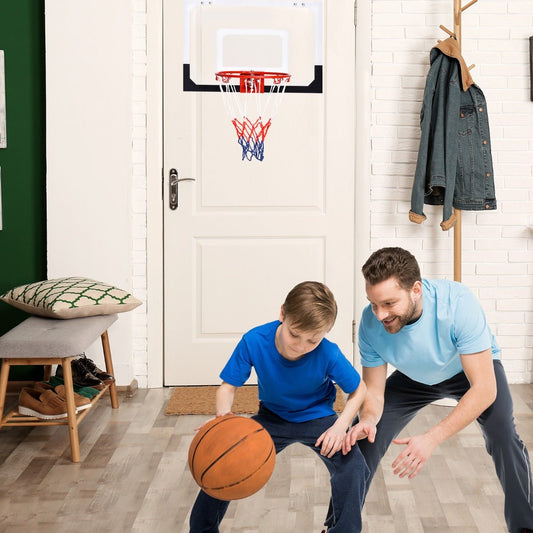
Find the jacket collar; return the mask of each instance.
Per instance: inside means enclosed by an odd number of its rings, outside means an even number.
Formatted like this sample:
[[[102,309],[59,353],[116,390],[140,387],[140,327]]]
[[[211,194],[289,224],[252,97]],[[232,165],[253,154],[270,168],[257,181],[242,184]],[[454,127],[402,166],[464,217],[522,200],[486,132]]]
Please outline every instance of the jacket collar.
[[[445,40],[440,42],[432,49],[431,58],[432,63],[436,56],[433,54],[433,50],[437,49],[447,56],[458,60],[460,65],[463,91],[467,91],[472,84],[474,83],[466,64],[462,56],[457,40],[452,37],[450,37]]]

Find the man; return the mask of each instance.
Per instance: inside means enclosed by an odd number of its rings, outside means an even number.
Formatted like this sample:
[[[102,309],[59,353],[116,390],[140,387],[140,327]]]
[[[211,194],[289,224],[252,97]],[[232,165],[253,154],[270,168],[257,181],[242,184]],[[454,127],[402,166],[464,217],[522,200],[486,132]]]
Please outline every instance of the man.
[[[372,477],[391,442],[405,446],[392,463],[395,474],[411,479],[416,476],[438,445],[477,419],[481,427],[488,452],[492,457],[505,497],[505,517],[510,533],[533,532],[533,487],[528,453],[514,426],[512,399],[500,357],[500,350],[487,324],[484,313],[476,297],[462,284],[446,280],[422,280],[418,263],[412,254],[402,248],[384,248],[373,253],[362,268],[369,305],[363,312],[359,330],[359,345],[367,393],[357,421],[345,438],[343,452],[347,453],[357,440],[366,460]],[[395,438],[422,407],[442,398],[452,398],[458,401],[456,407],[441,421],[422,434],[400,439]],[[387,367],[390,363],[396,369],[387,379]]]

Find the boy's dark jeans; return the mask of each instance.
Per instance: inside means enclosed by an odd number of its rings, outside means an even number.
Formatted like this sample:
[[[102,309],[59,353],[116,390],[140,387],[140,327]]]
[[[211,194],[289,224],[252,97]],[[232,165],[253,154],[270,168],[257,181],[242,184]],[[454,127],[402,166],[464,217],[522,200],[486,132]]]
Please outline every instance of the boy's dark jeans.
[[[334,415],[301,423],[290,423],[279,417],[261,405],[258,414],[252,417],[266,428],[272,438],[278,453],[290,444],[300,443],[314,450],[329,470],[332,496],[333,524],[328,528],[328,533],[359,533],[362,527],[361,514],[368,476],[368,469],[359,448],[355,446],[349,454],[343,456],[340,450],[331,459],[320,455],[320,448],[315,448],[315,442],[322,433],[332,426],[338,416]],[[230,502],[218,500],[200,491],[192,510],[190,520],[190,533],[218,533],[220,523],[228,507]]]
[[[514,424],[512,399],[504,370],[500,361],[494,360],[494,367],[497,384],[497,397],[494,403],[477,418],[485,440],[486,449],[492,458],[505,495],[505,516],[508,529],[512,533],[523,533],[524,528],[533,529],[533,489],[530,463],[527,449],[518,435]],[[416,414],[420,409],[434,401],[445,398],[460,399],[470,387],[468,380],[463,372],[444,382],[430,386],[412,380],[397,370],[387,380],[384,412],[378,424],[375,442],[371,444],[366,439],[359,441],[359,446],[372,473],[367,488],[382,458],[392,441]],[[403,447],[398,446],[399,454]]]

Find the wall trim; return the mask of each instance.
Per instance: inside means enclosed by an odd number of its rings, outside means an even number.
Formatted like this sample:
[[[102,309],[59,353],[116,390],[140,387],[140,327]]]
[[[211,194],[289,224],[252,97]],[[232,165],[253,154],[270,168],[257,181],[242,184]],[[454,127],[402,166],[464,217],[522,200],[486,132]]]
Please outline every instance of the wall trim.
[[[162,90],[163,36],[163,13],[162,0],[154,0],[147,3],[147,143],[146,147],[147,197],[147,334],[147,357],[148,363],[147,384],[148,388],[155,388],[164,386],[164,355],[163,314],[164,294],[163,271],[163,222],[162,181],[163,177],[162,130],[163,96]]]
[[[357,339],[358,322],[363,310],[367,303],[364,281],[360,269],[370,254],[370,203],[371,147],[370,143],[371,113],[371,2],[357,2],[357,8],[355,87],[355,101],[356,109],[355,130],[355,231],[354,254],[354,315],[356,323],[355,332],[354,354],[353,358],[356,368],[360,367],[358,354]]]

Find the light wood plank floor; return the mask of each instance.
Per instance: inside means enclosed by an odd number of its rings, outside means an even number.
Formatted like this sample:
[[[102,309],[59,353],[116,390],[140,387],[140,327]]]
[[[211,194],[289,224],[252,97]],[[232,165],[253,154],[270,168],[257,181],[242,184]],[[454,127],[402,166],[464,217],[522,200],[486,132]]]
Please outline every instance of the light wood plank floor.
[[[103,398],[80,426],[81,464],[71,464],[66,427],[30,428],[3,428],[0,433],[0,532],[79,533],[91,532],[187,533],[188,514],[198,491],[187,468],[187,451],[196,427],[209,417],[203,416],[165,416],[164,411],[171,389],[138,390],[134,398],[120,398],[121,408],[112,411],[108,399]],[[389,450],[371,488],[364,511],[364,533],[477,533],[505,533],[502,493],[477,425],[472,424],[459,435],[440,446],[422,472],[412,481],[393,477],[390,467],[396,452]],[[329,485],[326,469],[311,451],[295,444],[278,456],[274,474],[266,487],[250,498],[232,503],[221,528],[222,533],[319,533],[327,509]],[[533,385],[512,385],[518,430],[533,456]],[[432,405],[420,413],[406,430],[406,434],[421,432],[444,416],[450,407]]]

